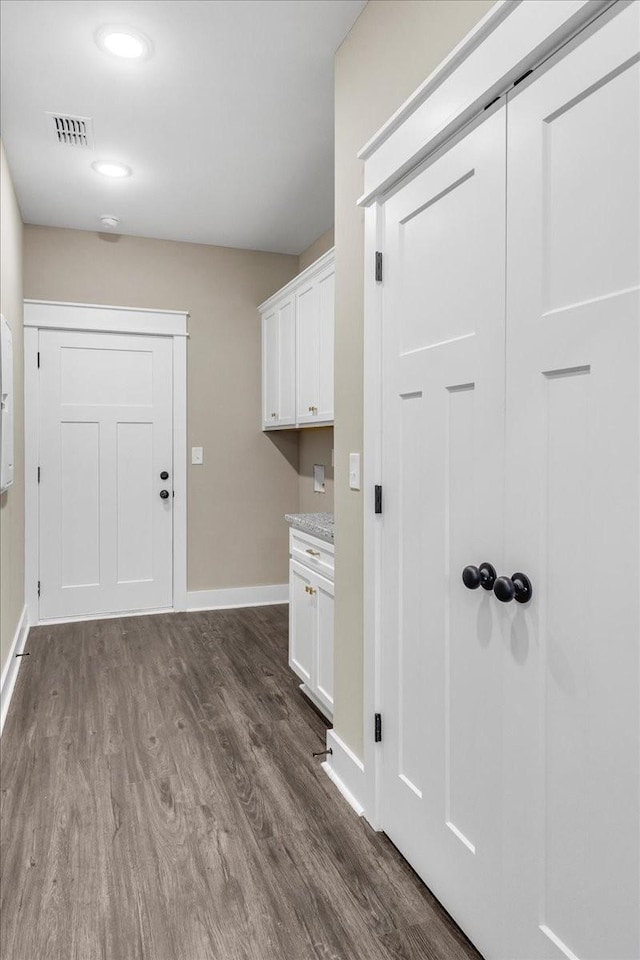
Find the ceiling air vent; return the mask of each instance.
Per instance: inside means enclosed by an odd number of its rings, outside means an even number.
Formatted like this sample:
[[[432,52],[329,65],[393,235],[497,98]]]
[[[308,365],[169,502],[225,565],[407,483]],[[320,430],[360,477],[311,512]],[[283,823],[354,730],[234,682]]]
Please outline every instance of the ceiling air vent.
[[[69,115],[48,113],[54,139],[60,144],[74,146],[93,148],[93,136],[92,119]]]

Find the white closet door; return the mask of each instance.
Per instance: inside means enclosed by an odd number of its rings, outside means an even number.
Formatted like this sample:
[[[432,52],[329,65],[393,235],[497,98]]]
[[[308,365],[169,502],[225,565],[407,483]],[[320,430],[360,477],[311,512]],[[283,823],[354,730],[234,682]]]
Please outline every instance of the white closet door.
[[[493,957],[503,915],[499,897],[501,786],[501,638],[495,624],[499,606],[490,591],[465,589],[460,576],[465,565],[502,564],[505,277],[505,108],[490,116],[385,203],[383,314],[383,485],[384,495],[381,604],[383,731],[382,821],[385,831],[479,948]]]
[[[170,607],[172,602],[172,344],[170,339],[95,333],[41,331],[40,336],[40,579],[41,583],[40,616],[44,619]],[[160,478],[161,471],[169,473],[166,481]]]
[[[505,915],[510,929],[506,955],[513,960],[636,960],[640,955],[639,796],[639,586],[640,156],[640,6],[635,2],[513,96],[508,105],[507,549],[502,574],[524,571],[533,582],[533,600],[525,606],[514,602],[502,607],[505,657],[505,797]]]

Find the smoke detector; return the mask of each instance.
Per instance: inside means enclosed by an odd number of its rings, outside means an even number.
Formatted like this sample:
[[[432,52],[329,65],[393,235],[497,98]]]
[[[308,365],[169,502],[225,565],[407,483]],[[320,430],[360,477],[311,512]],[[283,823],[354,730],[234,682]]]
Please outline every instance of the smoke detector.
[[[57,144],[88,148],[93,149],[94,143],[92,119],[58,113],[46,113],[49,120],[51,134]]]
[[[112,215],[102,215],[99,219],[103,229],[111,231],[116,229],[120,222],[119,218]]]

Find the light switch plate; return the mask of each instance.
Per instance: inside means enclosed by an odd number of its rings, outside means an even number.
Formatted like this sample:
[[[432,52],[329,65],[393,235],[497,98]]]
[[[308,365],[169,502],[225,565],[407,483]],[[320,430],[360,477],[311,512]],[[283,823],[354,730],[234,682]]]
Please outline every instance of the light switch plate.
[[[350,453],[349,458],[349,485],[352,490],[360,490],[360,484],[361,480],[360,475],[360,453]]]
[[[203,447],[192,447],[191,452],[191,461],[192,465],[199,465],[203,464]]]

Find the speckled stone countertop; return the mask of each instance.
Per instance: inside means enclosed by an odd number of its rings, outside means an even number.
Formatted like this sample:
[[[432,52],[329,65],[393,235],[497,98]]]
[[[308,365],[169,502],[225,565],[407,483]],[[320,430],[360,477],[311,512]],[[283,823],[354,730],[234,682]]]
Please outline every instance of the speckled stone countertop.
[[[286,514],[285,519],[290,525],[294,527],[328,542],[334,543],[334,515],[331,513],[304,513],[302,514]]]

